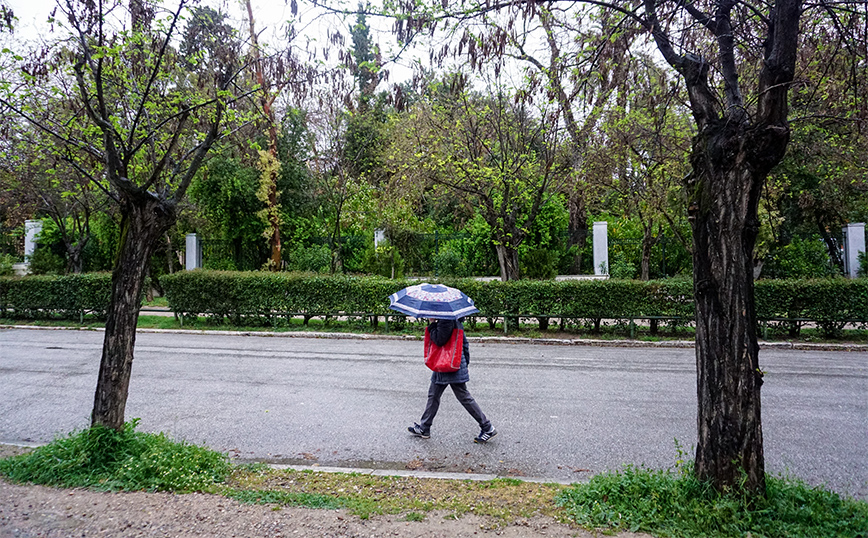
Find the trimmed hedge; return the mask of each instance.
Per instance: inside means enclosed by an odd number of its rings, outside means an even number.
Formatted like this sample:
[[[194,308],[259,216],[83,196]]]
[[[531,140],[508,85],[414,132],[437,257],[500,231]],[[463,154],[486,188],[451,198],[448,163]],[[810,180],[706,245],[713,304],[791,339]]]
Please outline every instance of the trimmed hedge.
[[[171,309],[180,314],[239,318],[264,317],[286,314],[311,316],[358,315],[397,315],[388,308],[388,295],[418,281],[392,280],[379,277],[326,276],[292,273],[197,271],[166,275],[160,279]],[[646,282],[630,280],[500,281],[479,281],[471,279],[440,279],[442,283],[459,288],[472,297],[480,310],[479,317],[498,318],[522,317],[604,319],[670,318],[692,320],[694,313],[692,281],[675,279]],[[821,280],[760,280],[754,286],[759,321],[786,319],[817,321],[825,329],[848,322],[868,323],[868,279],[825,279]]]
[[[0,315],[5,317],[13,314],[10,310],[14,310],[14,317],[29,318],[40,318],[57,317],[68,319],[82,316],[86,313],[91,313],[104,318],[111,297],[111,273],[88,273],[61,276],[51,276],[47,275],[20,277],[0,277]]]
[[[171,310],[183,316],[209,315],[216,318],[273,320],[277,316],[302,315],[306,318],[342,315],[399,316],[389,306],[388,295],[418,281],[386,279],[382,277],[326,276],[302,273],[234,272],[196,270],[162,276],[161,282]],[[613,319],[667,318],[693,320],[693,284],[688,280],[673,279],[647,282],[630,280],[500,281],[487,282],[470,279],[442,279],[442,283],[459,288],[473,298],[483,318],[538,317],[543,326],[549,317],[590,320]],[[816,321],[828,336],[838,333],[846,322],[868,323],[868,279],[839,279],[813,280],[759,280],[755,286],[756,315],[760,321],[779,321],[795,326],[806,320]],[[60,276],[0,277],[0,315],[7,317],[13,309],[15,316],[33,318],[56,317],[75,318],[89,312],[104,317],[110,298],[111,276],[108,272]]]
[[[255,317],[269,318],[276,315],[305,315],[312,316],[335,315],[342,313],[383,315],[395,312],[388,310],[388,296],[406,286],[406,282],[387,279],[382,277],[326,276],[301,273],[239,272],[196,270],[161,276],[160,282],[171,309],[182,316],[204,314],[216,317],[228,317],[236,319]]]

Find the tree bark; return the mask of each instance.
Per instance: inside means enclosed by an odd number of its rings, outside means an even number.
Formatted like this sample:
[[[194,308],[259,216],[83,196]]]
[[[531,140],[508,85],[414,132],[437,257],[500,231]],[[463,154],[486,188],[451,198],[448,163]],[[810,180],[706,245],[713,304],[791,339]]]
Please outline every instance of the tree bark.
[[[644,281],[650,280],[650,261],[652,248],[657,243],[659,236],[653,236],[653,221],[643,224],[642,256],[641,260],[640,279]]]
[[[574,188],[569,191],[568,205],[569,209],[568,238],[568,248],[576,247],[576,252],[571,269],[571,274],[581,274],[582,268],[582,252],[586,245],[588,233],[587,220],[587,211],[585,201],[582,193],[580,193],[578,189]]]
[[[710,481],[719,490],[742,487],[757,494],[765,492],[765,480],[760,398],[762,373],[759,367],[753,277],[753,251],[759,227],[758,209],[761,187],[770,167],[769,163],[782,157],[788,140],[788,130],[779,128],[738,125],[721,120],[710,124],[695,138],[691,158],[693,170],[685,184],[691,196],[688,211],[693,233],[694,291],[695,301],[698,416],[698,439],[694,471],[699,479]]]
[[[518,257],[517,249],[508,247],[503,244],[497,244],[496,248],[502,281],[514,280],[518,280],[520,277]]]
[[[148,272],[150,259],[157,242],[167,230],[173,219],[173,213],[166,203],[146,193],[135,200],[127,196],[122,203],[120,250],[112,278],[112,292],[107,317],[103,348],[92,414],[92,427],[98,424],[120,431],[125,423],[125,409],[132,367],[137,323],[144,280]]]

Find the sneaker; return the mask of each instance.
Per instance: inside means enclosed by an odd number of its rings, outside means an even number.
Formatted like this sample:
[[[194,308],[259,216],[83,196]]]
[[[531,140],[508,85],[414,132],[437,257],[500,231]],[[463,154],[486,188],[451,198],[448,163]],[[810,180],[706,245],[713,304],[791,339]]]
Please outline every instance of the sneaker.
[[[412,427],[408,427],[408,431],[415,436],[419,437],[423,439],[430,439],[430,432],[423,430],[419,424],[415,423]]]
[[[479,443],[487,443],[491,439],[497,435],[497,432],[493,426],[487,431],[482,430],[478,436],[474,438],[474,442]]]

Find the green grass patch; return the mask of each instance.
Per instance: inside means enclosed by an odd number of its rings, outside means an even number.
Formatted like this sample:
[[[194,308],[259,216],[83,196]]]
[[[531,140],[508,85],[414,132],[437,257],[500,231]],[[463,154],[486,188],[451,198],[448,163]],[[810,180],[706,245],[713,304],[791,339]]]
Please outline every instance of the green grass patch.
[[[100,426],[78,431],[22,455],[0,460],[0,473],[15,481],[71,488],[82,487],[110,490],[172,491],[176,492],[211,491],[216,484],[223,481],[231,471],[231,465],[225,455],[200,446],[170,440],[163,434],[135,432],[138,420],[126,424],[121,432]]]
[[[280,491],[229,489],[222,492],[224,496],[235,499],[246,504],[278,504],[288,506],[297,506],[324,509],[338,509],[347,506],[347,501],[337,497],[318,494]]]
[[[868,538],[868,503],[847,498],[820,488],[811,487],[797,480],[767,476],[767,493],[765,498],[753,499],[733,493],[721,494],[696,479],[686,465],[677,471],[640,468],[629,466],[623,470],[594,476],[587,484],[573,486],[557,495],[557,504],[565,509],[570,519],[581,526],[645,532],[661,537],[758,538]]]

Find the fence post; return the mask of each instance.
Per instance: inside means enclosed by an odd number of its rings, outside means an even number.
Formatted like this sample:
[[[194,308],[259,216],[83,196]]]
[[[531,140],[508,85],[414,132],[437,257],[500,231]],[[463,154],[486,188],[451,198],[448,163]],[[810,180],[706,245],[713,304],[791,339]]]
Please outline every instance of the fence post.
[[[197,269],[202,267],[202,245],[196,233],[188,233],[186,236],[185,270]]]
[[[594,222],[593,227],[593,248],[594,270],[595,275],[609,275],[608,247],[607,226],[607,222],[602,222]]]
[[[850,223],[842,228],[844,248],[843,256],[844,260],[844,270],[845,276],[852,278],[857,278],[859,269],[859,252],[866,253],[865,236],[865,223]]]

